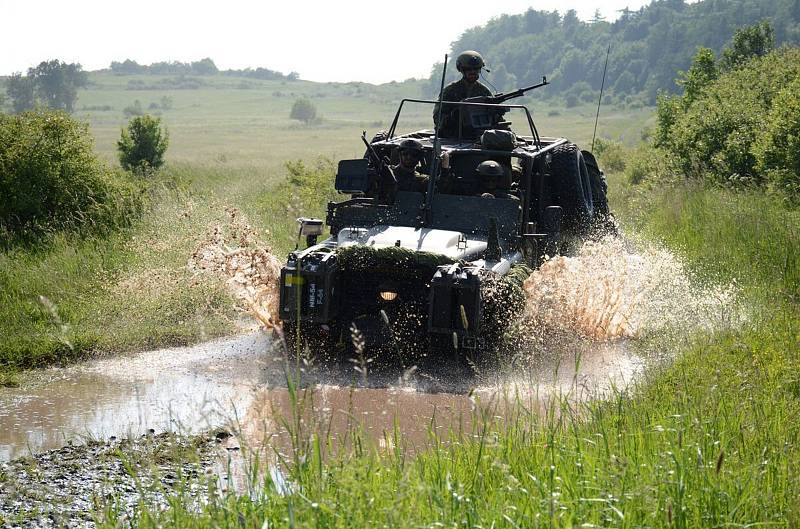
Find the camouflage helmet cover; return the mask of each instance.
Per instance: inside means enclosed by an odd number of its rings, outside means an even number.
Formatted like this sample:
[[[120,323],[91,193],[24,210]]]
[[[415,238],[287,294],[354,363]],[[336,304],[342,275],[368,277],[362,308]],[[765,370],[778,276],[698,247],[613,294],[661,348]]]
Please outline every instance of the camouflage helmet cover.
[[[485,64],[481,54],[473,50],[466,50],[457,57],[456,64],[457,70],[460,72],[466,69],[478,69],[483,68]]]
[[[405,151],[409,151],[419,153],[423,152],[423,144],[419,141],[415,139],[411,138],[403,139],[399,144],[398,149],[400,152]]]
[[[499,177],[503,176],[505,172],[503,168],[498,162],[492,160],[488,160],[481,163],[477,166],[477,172],[480,176],[489,177]]]

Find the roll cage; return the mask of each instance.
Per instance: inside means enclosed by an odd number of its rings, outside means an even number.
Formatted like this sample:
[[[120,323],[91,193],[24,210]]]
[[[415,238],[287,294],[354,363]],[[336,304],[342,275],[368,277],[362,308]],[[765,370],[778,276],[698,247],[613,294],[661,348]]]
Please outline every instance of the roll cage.
[[[482,103],[461,101],[457,102],[446,101],[442,103],[450,107],[457,107],[460,113],[469,108],[495,110],[497,114],[502,114],[511,109],[521,109],[525,114],[530,131],[532,140],[537,149],[541,149],[541,139],[530,112],[524,105]],[[431,100],[404,98],[401,101],[388,132],[388,139],[395,137],[396,128],[405,103],[418,103],[432,105],[436,105],[440,103],[435,100]],[[454,138],[450,137],[443,138],[443,140],[462,140],[469,139],[460,134]]]

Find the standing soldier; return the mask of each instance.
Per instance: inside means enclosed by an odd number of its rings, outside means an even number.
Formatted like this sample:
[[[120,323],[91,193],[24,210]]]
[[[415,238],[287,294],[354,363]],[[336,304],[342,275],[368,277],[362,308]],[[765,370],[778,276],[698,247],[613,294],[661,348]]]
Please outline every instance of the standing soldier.
[[[481,96],[492,96],[491,91],[479,81],[481,70],[486,66],[482,57],[477,51],[468,50],[463,52],[457,57],[456,64],[457,70],[462,74],[462,78],[447,85],[441,93],[441,100],[446,101],[461,101],[467,98]],[[459,112],[460,108],[452,105],[445,105],[442,111],[442,121],[439,132],[444,136],[457,136],[459,124],[469,127],[467,112]],[[436,105],[433,112],[434,123],[438,124],[438,105]],[[462,119],[457,119],[460,114]]]

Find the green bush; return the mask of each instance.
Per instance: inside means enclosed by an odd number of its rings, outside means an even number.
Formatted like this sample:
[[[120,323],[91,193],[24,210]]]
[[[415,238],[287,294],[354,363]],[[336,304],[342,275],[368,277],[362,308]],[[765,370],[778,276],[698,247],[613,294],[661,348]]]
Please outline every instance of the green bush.
[[[15,116],[0,115],[0,245],[5,246],[12,240],[30,235],[37,237],[44,232],[65,230],[86,231],[105,231],[128,225],[141,211],[143,204],[143,190],[123,176],[109,171],[100,164],[92,151],[93,141],[86,124],[74,120],[63,111],[41,110],[23,113]]]
[[[786,86],[775,99],[770,113],[767,119],[767,125],[754,148],[759,170],[764,172],[771,184],[787,192],[790,197],[800,198],[800,78],[797,78]]]
[[[598,138],[595,143],[594,152],[598,159],[600,165],[603,170],[609,172],[617,172],[624,171],[626,166],[626,158],[628,154],[623,146],[618,142]]]
[[[117,144],[120,162],[123,169],[141,174],[146,174],[153,170],[159,169],[164,163],[164,157],[169,141],[169,136],[166,128],[162,129],[160,118],[155,118],[149,115],[143,115],[132,119],[129,123],[127,129],[123,128],[121,132],[121,137]]]
[[[800,48],[784,48],[761,57],[756,56],[744,64],[715,78],[707,54],[697,58],[689,74],[684,74],[684,85],[687,90],[682,97],[659,97],[654,145],[668,152],[675,160],[681,172],[688,177],[726,186],[767,185],[797,195],[797,168],[796,161],[798,125],[798,80],[800,76]],[[697,70],[702,65],[704,72]]]
[[[290,112],[290,118],[296,120],[302,121],[308,124],[317,118],[317,111],[315,106],[307,97],[301,97],[295,101]]]

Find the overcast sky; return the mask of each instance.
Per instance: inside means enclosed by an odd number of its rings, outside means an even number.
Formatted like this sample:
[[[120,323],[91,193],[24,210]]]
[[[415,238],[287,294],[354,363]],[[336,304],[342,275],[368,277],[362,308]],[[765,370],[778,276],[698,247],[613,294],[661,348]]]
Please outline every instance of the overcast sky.
[[[44,60],[56,58],[69,62],[80,62],[86,70],[107,68],[112,60],[132,59],[142,64],[160,61],[191,61],[210,56],[220,69],[255,67],[260,66],[284,72],[298,71],[303,79],[318,81],[361,81],[378,83],[415,77],[427,77],[432,63],[442,59],[453,41],[466,29],[481,24],[498,15],[522,13],[528,9],[565,11],[573,7],[582,19],[591,18],[597,7],[609,21],[623,8],[637,9],[648,2],[644,0],[605,0],[601,3],[582,0],[481,0],[442,1],[428,0],[251,1],[243,0],[140,0],[125,2],[113,0],[0,0],[0,76],[21,71]]]

